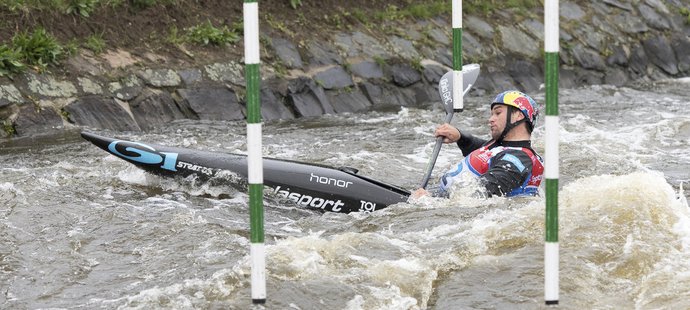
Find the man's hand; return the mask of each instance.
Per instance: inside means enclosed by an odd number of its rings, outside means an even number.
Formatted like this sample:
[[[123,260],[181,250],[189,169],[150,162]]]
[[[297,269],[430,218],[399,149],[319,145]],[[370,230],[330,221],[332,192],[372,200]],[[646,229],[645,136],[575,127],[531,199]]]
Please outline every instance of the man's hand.
[[[444,137],[443,142],[446,143],[454,143],[458,141],[460,139],[461,135],[460,131],[456,128],[447,123],[445,123],[436,128],[435,135],[437,137],[441,136]]]
[[[429,194],[429,192],[422,188],[420,188],[411,193],[410,198],[413,199],[418,199],[424,196],[428,196]]]

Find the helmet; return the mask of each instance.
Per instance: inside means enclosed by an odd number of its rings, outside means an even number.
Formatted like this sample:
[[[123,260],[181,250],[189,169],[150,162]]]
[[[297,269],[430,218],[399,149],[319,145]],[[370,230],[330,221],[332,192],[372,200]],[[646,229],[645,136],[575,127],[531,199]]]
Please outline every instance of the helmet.
[[[513,90],[509,90],[501,93],[497,95],[491,104],[491,108],[496,104],[502,104],[514,107],[521,111],[525,117],[530,126],[533,128],[536,122],[538,114],[538,107],[536,103],[532,98],[525,94],[519,91]]]

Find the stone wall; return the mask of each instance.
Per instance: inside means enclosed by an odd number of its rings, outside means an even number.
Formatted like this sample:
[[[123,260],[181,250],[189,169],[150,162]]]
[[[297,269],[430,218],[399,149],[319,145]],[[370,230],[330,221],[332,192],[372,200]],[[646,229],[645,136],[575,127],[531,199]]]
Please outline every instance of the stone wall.
[[[0,117],[4,130],[0,130],[0,138],[46,134],[75,127],[124,131],[144,131],[177,119],[212,120],[241,120],[245,118],[244,93],[244,66],[241,59],[230,59],[196,68],[141,68],[136,57],[122,49],[97,56],[82,53],[71,58],[66,65],[74,74],[59,76],[29,72],[13,78],[0,80]],[[449,16],[410,23],[394,35],[362,29],[333,33],[329,41],[295,42],[273,35],[265,46],[274,61],[262,64],[261,114],[264,120],[286,119],[317,116],[327,113],[341,113],[388,109],[403,106],[424,106],[439,100],[436,89],[439,79],[452,65],[452,55]],[[690,18],[681,14],[680,8],[690,8],[688,0],[604,0],[585,3],[560,1],[561,52],[560,86],[566,88],[592,84],[610,84],[620,86],[690,75]],[[463,17],[463,54],[465,63],[479,63],[482,67],[478,83],[470,94],[484,96],[513,87],[528,92],[538,91],[543,81],[543,13],[540,9],[527,14],[507,10],[495,13],[491,19],[467,15]],[[109,72],[115,69],[126,73],[113,78]]]

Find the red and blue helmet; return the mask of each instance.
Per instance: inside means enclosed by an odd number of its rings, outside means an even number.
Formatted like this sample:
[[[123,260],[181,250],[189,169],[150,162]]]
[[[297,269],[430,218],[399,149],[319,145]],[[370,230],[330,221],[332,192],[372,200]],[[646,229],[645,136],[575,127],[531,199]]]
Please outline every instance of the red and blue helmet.
[[[491,104],[491,108],[496,104],[502,104],[514,107],[521,111],[526,118],[531,127],[533,128],[536,122],[539,113],[537,103],[532,98],[525,94],[519,91],[513,90],[509,90],[501,93],[497,95]]]

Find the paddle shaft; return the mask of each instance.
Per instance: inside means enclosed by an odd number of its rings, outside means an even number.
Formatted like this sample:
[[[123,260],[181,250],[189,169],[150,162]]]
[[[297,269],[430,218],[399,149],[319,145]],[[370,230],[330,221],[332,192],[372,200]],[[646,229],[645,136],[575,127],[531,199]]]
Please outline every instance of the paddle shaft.
[[[421,188],[426,189],[438,156],[441,148],[444,137],[442,136],[437,137],[435,146],[432,155],[428,164],[426,172],[420,186]],[[450,123],[453,117],[453,113],[448,113],[446,116],[445,123]]]

